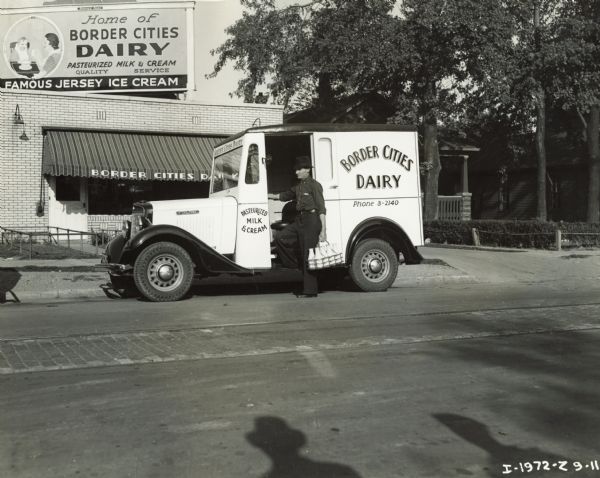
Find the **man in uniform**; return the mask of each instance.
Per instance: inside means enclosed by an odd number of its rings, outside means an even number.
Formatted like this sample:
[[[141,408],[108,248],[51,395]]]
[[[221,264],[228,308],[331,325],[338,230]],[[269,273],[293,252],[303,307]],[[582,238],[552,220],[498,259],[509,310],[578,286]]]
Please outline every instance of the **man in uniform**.
[[[325,215],[326,211],[322,185],[310,176],[312,165],[309,156],[300,156],[295,159],[294,168],[299,183],[288,191],[268,195],[269,199],[284,201],[295,200],[298,213],[294,221],[277,234],[275,238],[275,243],[279,257],[285,267],[300,269],[303,273],[303,291],[296,296],[301,298],[316,297],[318,292],[318,285],[316,273],[308,268],[308,260],[309,250],[315,247],[319,241],[326,241]]]

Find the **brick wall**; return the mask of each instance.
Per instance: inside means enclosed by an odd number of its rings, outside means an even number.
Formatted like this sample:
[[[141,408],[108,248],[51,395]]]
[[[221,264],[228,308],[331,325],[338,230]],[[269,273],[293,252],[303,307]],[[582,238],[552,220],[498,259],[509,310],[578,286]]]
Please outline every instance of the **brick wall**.
[[[40,197],[40,184],[43,141],[42,128],[63,127],[75,129],[93,129],[228,135],[250,127],[255,123],[260,125],[279,124],[283,121],[283,109],[277,106],[252,104],[215,104],[94,94],[70,94],[0,89],[0,171],[2,175],[0,182],[0,226],[23,229],[45,228],[48,224],[48,214],[47,207],[43,216],[36,215],[36,206]],[[30,141],[19,140],[24,127],[13,124],[13,114],[17,104],[25,121],[25,129]],[[44,198],[48,198],[48,186],[46,180],[42,181]]]

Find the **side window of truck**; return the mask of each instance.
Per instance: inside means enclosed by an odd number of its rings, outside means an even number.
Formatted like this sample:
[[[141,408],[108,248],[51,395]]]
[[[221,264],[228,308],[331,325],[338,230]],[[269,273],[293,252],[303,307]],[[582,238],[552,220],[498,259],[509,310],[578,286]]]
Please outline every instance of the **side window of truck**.
[[[333,161],[332,142],[330,138],[323,138],[318,139],[317,147],[316,172],[318,175],[320,180],[332,180],[334,176]]]
[[[245,182],[247,184],[258,184],[260,178],[259,167],[259,159],[258,146],[255,144],[251,144],[249,147],[246,167]]]

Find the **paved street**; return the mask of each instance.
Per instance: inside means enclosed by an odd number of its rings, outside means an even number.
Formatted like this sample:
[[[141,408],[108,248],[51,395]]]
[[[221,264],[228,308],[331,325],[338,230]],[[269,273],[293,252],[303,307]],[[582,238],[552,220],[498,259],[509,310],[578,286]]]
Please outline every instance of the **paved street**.
[[[198,289],[194,297],[176,304],[153,304],[133,299],[113,300],[104,298],[8,305],[0,318],[0,383],[4,411],[0,419],[0,477],[33,477],[107,476],[114,477],[401,477],[600,476],[593,460],[600,460],[597,368],[600,340],[600,305],[597,282],[570,279],[535,282],[481,281],[399,285],[385,293],[369,294],[330,289],[315,300],[300,301],[276,284],[257,291],[254,286],[219,293],[212,288]],[[536,460],[551,470],[527,473],[518,468]]]

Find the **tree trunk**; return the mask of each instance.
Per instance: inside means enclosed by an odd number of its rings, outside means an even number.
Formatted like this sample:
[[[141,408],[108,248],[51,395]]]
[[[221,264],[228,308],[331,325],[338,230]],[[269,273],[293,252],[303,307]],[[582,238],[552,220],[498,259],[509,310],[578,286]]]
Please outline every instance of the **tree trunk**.
[[[331,75],[327,73],[320,73],[318,76],[317,92],[318,100],[318,106],[326,106],[330,105],[333,101],[333,91],[331,81]]]
[[[547,220],[546,185],[546,152],[545,143],[546,121],[545,92],[540,86],[536,94],[537,109],[536,114],[536,127],[535,140],[537,159],[537,219],[543,221]]]
[[[424,129],[424,159],[427,169],[425,183],[424,204],[425,202],[424,213],[424,220],[429,222],[438,218],[438,182],[441,169],[437,136],[438,134],[436,118],[431,118],[425,122]]]
[[[599,222],[600,218],[600,105],[592,105],[587,124],[587,139],[589,159],[588,199],[587,210],[587,223]]]

